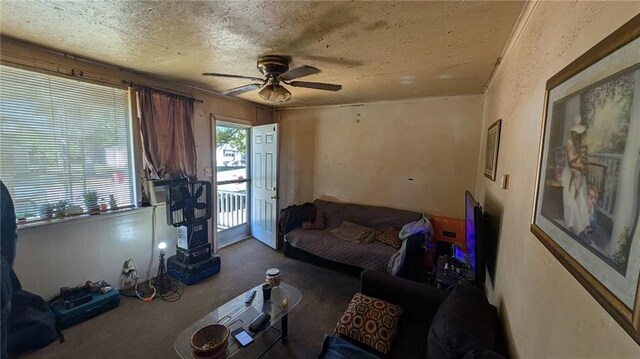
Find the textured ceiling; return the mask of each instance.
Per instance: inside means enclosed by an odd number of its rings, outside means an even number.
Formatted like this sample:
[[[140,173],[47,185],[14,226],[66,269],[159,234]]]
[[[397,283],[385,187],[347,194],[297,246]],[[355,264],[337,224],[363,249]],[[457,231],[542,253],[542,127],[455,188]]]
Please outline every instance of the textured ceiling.
[[[0,4],[0,32],[5,35],[72,54],[203,87],[218,92],[245,84],[243,80],[202,77],[201,72],[218,72],[255,76],[261,76],[255,67],[257,56],[265,54],[281,54],[293,57],[291,66],[311,65],[322,69],[321,74],[305,77],[300,80],[343,84],[343,89],[337,93],[290,87],[293,97],[283,106],[307,106],[392,100],[419,97],[482,93],[525,2],[471,1],[413,2],[231,2],[178,1],[42,2],[2,0]],[[239,97],[256,102],[263,102],[254,91]]]

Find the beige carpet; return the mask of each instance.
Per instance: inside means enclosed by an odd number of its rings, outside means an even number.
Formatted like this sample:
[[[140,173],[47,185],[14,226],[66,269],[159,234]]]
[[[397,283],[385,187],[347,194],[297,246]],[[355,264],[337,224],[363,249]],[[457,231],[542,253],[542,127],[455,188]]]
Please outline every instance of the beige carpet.
[[[319,354],[324,334],[331,332],[350,299],[359,290],[359,282],[356,278],[289,258],[250,238],[220,251],[222,266],[221,272],[200,283],[185,287],[182,299],[171,304],[158,299],[148,304],[137,299],[122,297],[120,307],[63,331],[66,341],[62,344],[55,342],[45,348],[23,357],[33,358],[178,358],[172,343],[182,330],[217,307],[263,281],[266,268],[279,267],[284,281],[298,288],[303,294],[302,302],[289,313],[289,345],[277,343],[264,358],[314,358]]]

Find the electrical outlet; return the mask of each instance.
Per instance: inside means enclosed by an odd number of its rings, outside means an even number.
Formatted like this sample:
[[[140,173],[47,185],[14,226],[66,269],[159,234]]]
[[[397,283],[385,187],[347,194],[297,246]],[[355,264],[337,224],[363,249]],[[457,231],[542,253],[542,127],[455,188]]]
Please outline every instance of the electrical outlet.
[[[123,274],[127,274],[131,272],[136,270],[136,269],[133,263],[129,260],[128,260],[124,262],[123,269]]]

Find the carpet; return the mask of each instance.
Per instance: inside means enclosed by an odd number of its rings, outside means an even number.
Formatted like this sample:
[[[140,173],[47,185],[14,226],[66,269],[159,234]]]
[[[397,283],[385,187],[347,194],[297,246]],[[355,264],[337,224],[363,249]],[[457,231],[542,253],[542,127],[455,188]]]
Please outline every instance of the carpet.
[[[315,358],[320,351],[324,335],[333,331],[336,323],[352,297],[359,289],[358,278],[288,258],[253,239],[248,239],[220,250],[222,267],[220,273],[192,286],[185,286],[182,297],[179,301],[170,303],[158,300],[148,303],[132,298],[122,297],[119,307],[63,331],[65,343],[54,342],[41,350],[22,356],[29,359],[51,358],[178,358],[172,346],[175,339],[181,331],[217,307],[263,282],[266,269],[276,267],[280,269],[283,280],[302,291],[302,301],[289,313],[289,345],[277,343],[263,358]]]

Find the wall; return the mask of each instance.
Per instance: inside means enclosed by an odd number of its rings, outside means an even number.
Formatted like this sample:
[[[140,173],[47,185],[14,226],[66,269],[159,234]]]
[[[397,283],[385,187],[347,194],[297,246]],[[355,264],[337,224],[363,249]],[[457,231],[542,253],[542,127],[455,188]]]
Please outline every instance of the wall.
[[[281,168],[281,184],[284,188],[283,204],[299,203],[321,197],[372,205],[380,205],[460,218],[463,218],[463,196],[465,189],[473,190],[477,170],[483,100],[481,95],[427,98],[336,107],[321,107],[278,111],[277,120],[281,125],[281,157],[285,163]]]
[[[534,358],[640,357],[640,348],[595,300],[530,232],[529,228],[532,214],[545,88],[545,81],[631,18],[640,12],[640,2],[539,2],[534,7],[516,42],[502,64],[486,93],[483,132],[498,118],[503,119],[498,166],[498,178],[503,173],[511,174],[510,189],[504,190],[499,189],[499,181],[493,182],[485,178],[479,168],[477,175],[477,199],[484,203],[486,210],[496,217],[500,234],[498,248],[495,278],[487,280],[486,289],[490,300],[498,306],[507,332],[512,352],[515,357]]]
[[[316,118],[307,115],[308,111],[288,110],[277,112],[276,117],[279,127],[279,191],[279,207],[283,208],[289,205],[313,201],[314,167],[315,148]]]
[[[167,225],[165,219],[165,205],[153,208],[149,207],[121,213],[95,215],[85,218],[18,229],[18,250],[14,268],[24,288],[47,298],[58,292],[61,286],[74,286],[85,282],[103,280],[116,287],[120,285],[122,266],[129,257],[135,260],[139,275],[145,278],[154,277],[157,272],[159,251],[157,244],[163,241],[167,243],[167,256],[175,254],[176,236],[176,229]]]
[[[160,240],[168,241],[168,254],[174,253],[175,233],[172,227],[167,226],[164,218],[164,206],[159,206],[156,218],[157,241],[152,242],[152,210],[148,208],[117,214],[103,214],[84,219],[78,219],[62,223],[52,223],[18,230],[18,251],[15,266],[16,271],[25,289],[46,297],[53,295],[61,286],[74,286],[88,280],[105,280],[114,285],[118,285],[123,264],[127,258],[133,258],[138,265],[140,277],[154,277],[157,269],[157,253],[150,253]],[[86,61],[3,37],[0,58],[3,64],[50,73],[68,75],[73,71],[76,75],[82,73],[83,80],[123,87],[123,81],[133,82],[194,97],[203,101],[194,103],[194,128],[197,151],[198,178],[212,180],[204,175],[204,167],[213,167],[211,115],[224,116],[226,121],[234,121],[251,124],[262,124],[271,122],[272,113],[270,109],[243,100],[225,97],[200,89],[168,80],[155,78],[126,69]],[[210,241],[215,242],[213,224],[209,220]]]

